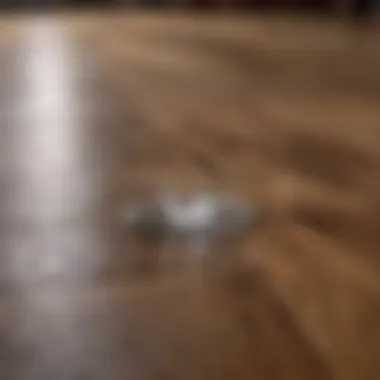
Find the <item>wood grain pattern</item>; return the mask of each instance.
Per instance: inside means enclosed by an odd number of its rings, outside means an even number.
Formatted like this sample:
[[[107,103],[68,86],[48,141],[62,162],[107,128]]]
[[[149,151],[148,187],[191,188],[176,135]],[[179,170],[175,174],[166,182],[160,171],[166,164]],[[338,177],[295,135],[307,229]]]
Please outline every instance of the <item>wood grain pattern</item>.
[[[121,13],[10,17],[0,19],[0,224],[0,351],[0,378],[5,380],[236,379],[379,379],[380,373],[379,193],[380,127],[380,30],[374,26],[357,28],[327,20],[306,19],[299,16],[157,15]],[[192,193],[207,189],[224,192],[261,206],[267,217],[260,228],[242,240],[214,242],[203,256],[196,256],[185,243],[171,240],[139,241],[121,227],[117,218],[120,208],[162,190]]]

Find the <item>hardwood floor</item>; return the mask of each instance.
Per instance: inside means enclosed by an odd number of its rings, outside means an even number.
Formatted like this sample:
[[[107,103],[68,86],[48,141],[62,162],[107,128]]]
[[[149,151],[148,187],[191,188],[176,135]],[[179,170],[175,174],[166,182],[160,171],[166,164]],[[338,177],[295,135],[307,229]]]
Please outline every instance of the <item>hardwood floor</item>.
[[[380,239],[380,133],[380,29],[291,16],[145,14],[116,12],[112,13],[5,17],[0,20],[0,261],[0,378],[5,380],[236,379],[380,379]],[[140,241],[121,227],[118,217],[121,208],[163,190],[191,193],[212,189],[260,206],[265,215],[262,225],[245,238],[211,243],[201,257],[182,241]]]

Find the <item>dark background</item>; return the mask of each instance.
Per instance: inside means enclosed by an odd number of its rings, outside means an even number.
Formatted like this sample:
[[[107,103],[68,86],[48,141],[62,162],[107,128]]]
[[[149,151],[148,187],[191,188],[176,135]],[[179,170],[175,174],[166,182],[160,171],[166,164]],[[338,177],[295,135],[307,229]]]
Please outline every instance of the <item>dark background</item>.
[[[332,15],[342,17],[348,20],[356,21],[377,20],[380,13],[380,0],[0,0],[0,11],[20,11],[65,10],[94,8],[94,7],[106,10],[121,7],[128,9],[128,7],[144,9],[145,8],[168,9],[173,8],[185,10],[192,9],[207,11],[219,8],[238,11],[242,9],[245,11],[276,12],[306,12],[312,14]]]

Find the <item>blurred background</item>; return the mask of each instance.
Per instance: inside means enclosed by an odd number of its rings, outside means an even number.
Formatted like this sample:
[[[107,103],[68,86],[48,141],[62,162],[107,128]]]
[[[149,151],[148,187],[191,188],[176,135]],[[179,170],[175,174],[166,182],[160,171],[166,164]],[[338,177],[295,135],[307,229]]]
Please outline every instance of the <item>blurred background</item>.
[[[379,5],[377,0],[238,0],[234,1],[230,0],[200,0],[172,1],[146,0],[142,1],[132,0],[66,0],[54,0],[50,1],[46,0],[32,1],[13,0],[11,1],[2,1],[1,5],[3,9],[20,9],[35,8],[44,9],[48,8],[87,7],[112,7],[119,6],[153,8],[173,8],[183,7],[187,8],[210,9],[227,8],[235,11],[242,8],[246,8],[254,10],[279,11],[305,11],[329,14],[343,14],[347,16],[363,16],[370,17],[379,13]]]
[[[0,380],[380,380],[380,0],[0,0]],[[191,200],[205,194],[239,202],[243,210],[259,210],[261,221],[236,234],[201,234],[199,240],[158,228],[139,234],[124,225],[121,214],[167,193]],[[203,221],[204,207],[190,214]],[[226,217],[221,221],[227,226],[233,222]],[[158,212],[158,223],[166,220]]]

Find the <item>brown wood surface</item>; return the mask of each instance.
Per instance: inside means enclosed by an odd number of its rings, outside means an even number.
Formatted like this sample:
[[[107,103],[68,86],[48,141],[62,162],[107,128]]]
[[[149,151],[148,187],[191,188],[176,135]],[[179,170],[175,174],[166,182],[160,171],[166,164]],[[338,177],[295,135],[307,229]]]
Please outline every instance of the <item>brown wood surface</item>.
[[[11,16],[0,19],[0,265],[0,380],[115,380],[330,379],[349,380],[380,379],[380,284],[379,280],[380,184],[380,57],[379,30],[290,16],[158,15],[123,13],[82,15]],[[207,189],[228,193],[248,202],[259,204],[265,215],[262,225],[248,237],[212,243],[202,255],[195,255],[186,244],[170,240],[138,241],[119,225],[118,214],[121,208],[163,190],[193,193]]]

